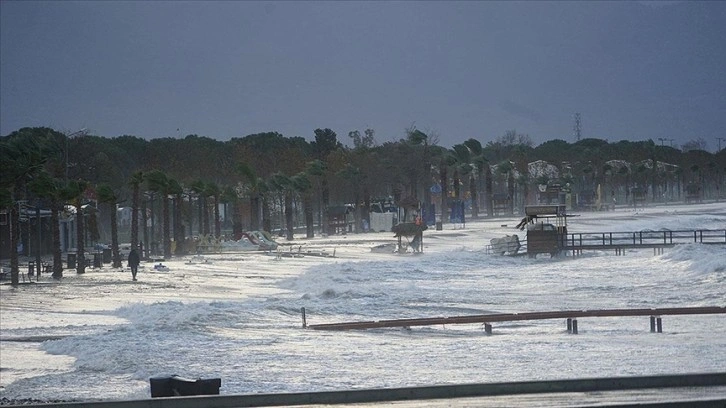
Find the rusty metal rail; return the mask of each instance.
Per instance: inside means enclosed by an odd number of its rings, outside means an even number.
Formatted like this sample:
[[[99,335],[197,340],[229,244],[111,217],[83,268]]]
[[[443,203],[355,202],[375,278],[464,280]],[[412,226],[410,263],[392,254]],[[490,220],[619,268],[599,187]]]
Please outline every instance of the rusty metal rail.
[[[380,328],[424,326],[436,325],[481,323],[488,324],[500,322],[531,320],[562,319],[575,319],[579,317],[611,317],[644,316],[683,315],[726,314],[726,307],[720,306],[709,306],[705,307],[684,307],[672,308],[616,309],[577,310],[537,312],[488,314],[480,315],[442,317],[401,319],[349,322],[307,325],[305,321],[305,312],[303,308],[303,326],[315,330],[354,330]]]

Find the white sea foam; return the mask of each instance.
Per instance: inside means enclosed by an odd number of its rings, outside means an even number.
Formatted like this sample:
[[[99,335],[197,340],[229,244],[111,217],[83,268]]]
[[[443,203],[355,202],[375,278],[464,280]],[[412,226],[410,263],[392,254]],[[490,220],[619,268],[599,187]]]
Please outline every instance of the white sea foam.
[[[680,263],[689,270],[701,275],[714,274],[718,274],[723,275],[726,279],[726,246],[720,245],[711,245],[687,244],[678,246],[667,252],[663,255],[663,259],[675,263]]]
[[[139,283],[113,270],[90,271],[85,275],[70,274],[59,284],[17,288],[1,287],[2,371],[0,395],[10,398],[129,399],[149,397],[149,377],[177,374],[190,377],[221,377],[223,393],[285,392],[461,383],[719,371],[726,365],[726,319],[721,316],[664,317],[664,335],[649,334],[647,317],[580,319],[580,336],[567,335],[560,320],[494,324],[494,335],[487,336],[481,325],[453,325],[334,333],[302,329],[301,307],[307,310],[307,324],[380,319],[453,316],[485,313],[635,307],[723,306],[726,290],[724,246],[692,244],[669,249],[657,256],[650,250],[631,250],[620,256],[606,252],[587,252],[578,258],[518,258],[488,255],[484,249],[491,238],[512,234],[516,219],[469,222],[465,229],[426,232],[422,255],[395,255],[369,252],[375,245],[393,240],[390,233],[366,234],[351,245],[343,238],[315,239],[307,243],[337,253],[337,258],[307,257],[277,259],[260,253],[219,255],[209,264],[187,264],[184,259],[168,261],[170,272],[142,272]],[[582,214],[569,220],[571,230],[598,232],[720,227],[726,217],[723,204]],[[16,343],[4,339],[34,336],[40,340]],[[61,338],[42,341],[43,336]]]

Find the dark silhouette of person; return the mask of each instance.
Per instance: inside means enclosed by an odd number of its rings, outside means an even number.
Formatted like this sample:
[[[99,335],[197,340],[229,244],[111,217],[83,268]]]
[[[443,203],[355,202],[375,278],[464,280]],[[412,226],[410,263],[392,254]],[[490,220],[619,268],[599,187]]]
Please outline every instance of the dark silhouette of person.
[[[138,253],[136,249],[132,249],[129,254],[128,257],[128,266],[130,267],[132,274],[133,281],[137,281],[136,277],[138,270],[138,266],[140,263],[140,258]]]

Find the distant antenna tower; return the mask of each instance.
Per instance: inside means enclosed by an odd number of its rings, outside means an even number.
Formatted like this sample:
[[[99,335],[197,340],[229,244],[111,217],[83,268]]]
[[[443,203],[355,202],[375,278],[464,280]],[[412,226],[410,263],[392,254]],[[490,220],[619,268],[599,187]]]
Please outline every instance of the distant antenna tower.
[[[574,122],[575,120],[573,131],[574,129],[574,133],[576,140],[576,141],[580,141],[581,137],[581,133],[582,129],[581,124],[581,116],[579,112],[574,113]]]

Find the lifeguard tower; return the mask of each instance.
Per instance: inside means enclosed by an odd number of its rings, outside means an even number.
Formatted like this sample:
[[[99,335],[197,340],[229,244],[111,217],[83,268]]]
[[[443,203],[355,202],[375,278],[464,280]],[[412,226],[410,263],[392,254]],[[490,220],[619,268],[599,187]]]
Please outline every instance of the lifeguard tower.
[[[529,225],[527,227],[527,253],[529,257],[534,258],[539,254],[545,253],[549,254],[553,257],[558,256],[565,246],[567,233],[566,205],[533,205],[525,207],[525,219],[522,221]],[[539,220],[544,218],[544,222]]]

